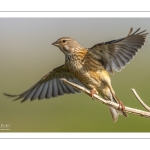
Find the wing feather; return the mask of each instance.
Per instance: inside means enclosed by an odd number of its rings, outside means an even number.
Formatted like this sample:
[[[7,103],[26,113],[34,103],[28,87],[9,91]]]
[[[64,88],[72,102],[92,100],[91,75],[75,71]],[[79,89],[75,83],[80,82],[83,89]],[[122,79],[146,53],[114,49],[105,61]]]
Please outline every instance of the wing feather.
[[[58,95],[63,95],[64,93],[64,92],[60,84],[60,79],[57,78],[56,80],[58,81],[56,81],[58,88]]]
[[[45,98],[48,87],[48,82],[45,82],[44,87],[43,85],[43,89],[40,94],[39,99],[41,99]]]
[[[22,102],[27,101],[25,100],[30,99],[31,101],[35,99],[39,99],[55,97],[60,96],[58,95],[68,94],[72,93],[73,94],[77,92],[78,94],[79,92],[79,91],[64,83],[61,79],[62,78],[64,78],[68,80],[77,84],[82,85],[82,83],[76,78],[75,77],[73,73],[71,73],[65,65],[63,65],[51,71],[43,77],[35,84],[30,88],[24,92],[20,94],[16,95],[12,95],[4,93],[4,95],[11,97],[16,97],[16,99],[14,100],[22,99],[21,103]]]
[[[90,48],[89,49],[89,50],[101,63],[105,68],[108,71],[112,73],[113,73],[113,69],[117,71],[121,71],[121,69],[125,67],[133,58],[141,47],[144,45],[146,37],[148,33],[144,33],[146,32],[146,30],[139,32],[137,32],[141,30],[140,29],[139,27],[135,32],[132,33],[133,29],[132,27],[129,32],[127,37],[122,38],[115,40],[110,41],[103,43],[99,43]]]
[[[48,82],[48,87],[47,92],[45,96],[45,98],[51,98],[52,96],[52,82],[54,81],[51,80],[46,82]]]

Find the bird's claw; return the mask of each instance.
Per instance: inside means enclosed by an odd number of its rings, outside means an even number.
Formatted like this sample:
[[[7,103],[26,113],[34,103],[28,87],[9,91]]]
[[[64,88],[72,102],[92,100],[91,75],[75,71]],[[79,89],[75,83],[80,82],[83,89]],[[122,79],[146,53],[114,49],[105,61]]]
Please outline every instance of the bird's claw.
[[[125,112],[125,108],[124,104],[120,101],[119,100],[119,105],[118,109],[122,111],[123,115],[127,117],[127,114]]]
[[[94,94],[96,93],[94,89],[93,88],[90,92],[92,98],[94,101]]]

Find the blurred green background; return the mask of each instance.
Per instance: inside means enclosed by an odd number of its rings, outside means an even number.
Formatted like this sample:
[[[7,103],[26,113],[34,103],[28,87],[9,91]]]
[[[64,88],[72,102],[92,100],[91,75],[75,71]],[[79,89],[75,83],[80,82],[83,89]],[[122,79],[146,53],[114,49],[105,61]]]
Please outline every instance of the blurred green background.
[[[129,114],[127,118],[120,116],[117,122],[113,123],[109,110],[106,106],[92,99],[84,94],[67,95],[45,100],[37,100],[30,102],[29,100],[24,103],[20,103],[20,100],[13,102],[11,98],[5,97],[2,93],[18,94],[26,90],[36,82],[44,75],[54,68],[64,63],[64,55],[58,48],[51,45],[51,43],[64,36],[68,36],[73,38],[85,47],[92,47],[95,43],[103,42],[120,38],[127,36],[128,32],[132,26],[135,30],[141,26],[141,30],[146,30],[150,32],[150,18],[40,18],[1,18],[0,21],[0,91],[0,124],[10,124],[10,130],[7,132],[150,132],[150,119],[148,119]],[[144,110],[144,109],[135,98],[131,91],[131,88],[135,88],[142,99],[150,106],[150,78],[149,80],[150,74],[150,36],[148,36],[145,45],[138,53],[134,59],[121,72],[111,75],[112,85],[117,95],[123,103],[127,106]],[[1,129],[0,132],[4,132]]]

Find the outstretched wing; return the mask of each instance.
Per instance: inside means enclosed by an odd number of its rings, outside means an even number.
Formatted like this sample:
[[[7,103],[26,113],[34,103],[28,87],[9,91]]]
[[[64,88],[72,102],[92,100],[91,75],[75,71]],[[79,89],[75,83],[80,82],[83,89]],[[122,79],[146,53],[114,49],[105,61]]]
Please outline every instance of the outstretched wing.
[[[81,92],[64,83],[61,79],[62,78],[64,78],[71,82],[73,82],[82,86],[83,86],[81,82],[77,79],[74,76],[64,65],[61,66],[51,71],[43,77],[34,85],[31,88],[24,92],[18,95],[12,95],[4,93],[4,95],[11,97],[16,97],[15,101],[16,100],[22,98],[22,102],[27,101],[25,100],[30,99],[31,101],[35,99],[40,99],[47,98],[56,97],[60,95],[73,93],[78,92],[78,93]]]
[[[138,51],[144,44],[146,37],[148,33],[145,33],[146,30],[139,32],[140,28],[138,29],[133,33],[132,32],[133,29],[131,28],[129,32],[127,37],[115,40],[110,41],[103,43],[99,43],[95,45],[91,48],[89,48],[89,50],[101,63],[105,68],[108,71],[112,73],[114,68],[116,71],[121,71],[121,69],[125,67],[127,63],[128,63],[131,61]]]

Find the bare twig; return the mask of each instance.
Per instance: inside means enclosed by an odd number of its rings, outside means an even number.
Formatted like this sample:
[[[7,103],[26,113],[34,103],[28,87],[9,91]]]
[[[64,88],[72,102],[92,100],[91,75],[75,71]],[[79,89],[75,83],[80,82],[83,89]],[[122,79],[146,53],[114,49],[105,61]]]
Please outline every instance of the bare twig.
[[[133,114],[147,118],[150,118],[150,112],[143,111],[138,109],[127,107],[125,105],[125,112],[132,114]],[[116,109],[116,110],[120,110],[120,108],[119,104],[115,103],[111,101],[106,100],[102,98],[95,94],[94,94],[93,98],[97,100],[97,101],[102,103],[108,106],[110,106]],[[74,83],[70,82],[67,80],[63,78],[62,81],[66,83],[67,84],[68,84],[74,88],[75,88],[87,94],[87,95],[91,95],[90,91],[85,88],[78,85]],[[148,106],[144,103],[145,104],[144,106],[145,108],[145,105]],[[132,91],[136,92],[133,90],[132,90]],[[141,103],[142,105],[144,104],[142,103]],[[139,101],[139,98],[138,99]],[[147,107],[146,108],[147,110]]]
[[[150,112],[150,107],[145,104],[139,96],[135,90],[136,89],[131,89],[137,99],[142,105],[146,110]]]

